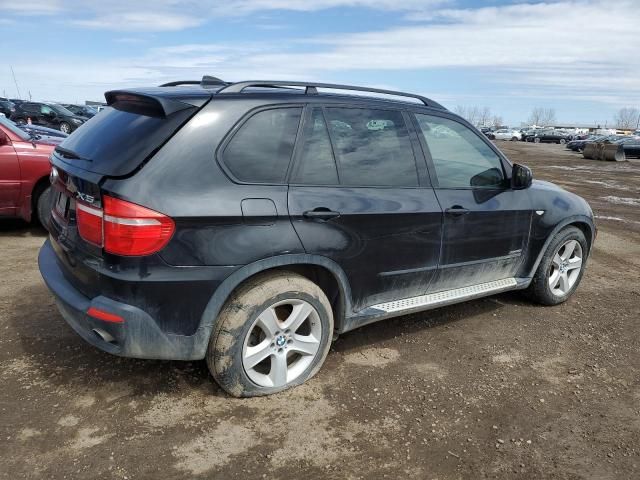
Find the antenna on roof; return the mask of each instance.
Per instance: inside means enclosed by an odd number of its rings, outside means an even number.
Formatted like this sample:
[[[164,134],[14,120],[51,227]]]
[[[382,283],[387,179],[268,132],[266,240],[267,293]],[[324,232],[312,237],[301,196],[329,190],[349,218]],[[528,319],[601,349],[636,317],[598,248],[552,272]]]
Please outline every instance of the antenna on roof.
[[[219,78],[214,76],[204,75],[200,83],[204,86],[207,85],[227,85],[227,82],[225,82]]]

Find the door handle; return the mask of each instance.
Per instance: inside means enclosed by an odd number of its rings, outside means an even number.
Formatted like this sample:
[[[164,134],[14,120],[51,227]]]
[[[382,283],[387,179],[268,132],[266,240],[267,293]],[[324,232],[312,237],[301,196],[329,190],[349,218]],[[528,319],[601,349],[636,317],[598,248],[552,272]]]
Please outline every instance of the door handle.
[[[459,205],[455,205],[445,210],[445,213],[452,216],[459,216],[467,214],[471,211]]]
[[[315,209],[303,212],[303,217],[310,219],[324,220],[324,221],[339,217],[341,213],[334,211],[330,210],[329,208],[323,207],[317,207]]]

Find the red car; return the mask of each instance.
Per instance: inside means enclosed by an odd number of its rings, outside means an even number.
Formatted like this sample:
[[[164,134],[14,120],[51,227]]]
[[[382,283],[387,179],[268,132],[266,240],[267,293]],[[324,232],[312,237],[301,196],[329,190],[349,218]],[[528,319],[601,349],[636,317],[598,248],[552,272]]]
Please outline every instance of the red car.
[[[4,118],[0,118],[0,217],[19,217],[31,222],[34,213],[39,223],[46,224],[50,209],[49,200],[50,184],[49,180],[50,168],[49,156],[58,142],[51,137],[44,138],[28,134]]]

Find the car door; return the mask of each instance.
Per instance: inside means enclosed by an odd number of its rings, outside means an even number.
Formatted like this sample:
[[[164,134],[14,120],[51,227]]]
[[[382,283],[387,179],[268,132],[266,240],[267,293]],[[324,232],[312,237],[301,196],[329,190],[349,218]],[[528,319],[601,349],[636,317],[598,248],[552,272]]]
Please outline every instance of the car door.
[[[289,184],[289,214],[307,253],[329,258],[340,266],[348,277],[354,311],[378,303],[420,295],[427,289],[436,272],[439,255],[442,229],[442,211],[429,182],[423,158],[414,154],[419,147],[417,136],[406,115],[401,110],[350,106],[309,106],[306,112],[302,138],[298,144]]]
[[[532,213],[529,195],[526,190],[511,190],[507,173],[511,168],[493,146],[465,124],[453,117],[416,113],[414,117],[421,139],[436,195],[444,211],[443,239],[438,274],[431,286],[429,291],[437,291],[481,284],[513,277],[524,258],[524,252],[527,246]]]
[[[0,214],[5,215],[13,215],[19,198],[21,181],[20,167],[17,154],[8,136],[0,129]]]
[[[54,110],[50,106],[43,104],[40,105],[39,118],[40,124],[46,126],[50,128],[57,128],[56,114]]]

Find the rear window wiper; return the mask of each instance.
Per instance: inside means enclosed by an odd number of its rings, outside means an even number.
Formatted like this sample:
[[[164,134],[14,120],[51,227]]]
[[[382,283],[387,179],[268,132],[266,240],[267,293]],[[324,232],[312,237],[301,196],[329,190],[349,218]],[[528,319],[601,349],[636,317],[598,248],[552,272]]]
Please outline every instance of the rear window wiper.
[[[90,162],[92,161],[89,159],[83,158],[73,151],[63,147],[57,146],[55,149],[55,151],[63,156],[64,158],[69,159],[82,160]]]

